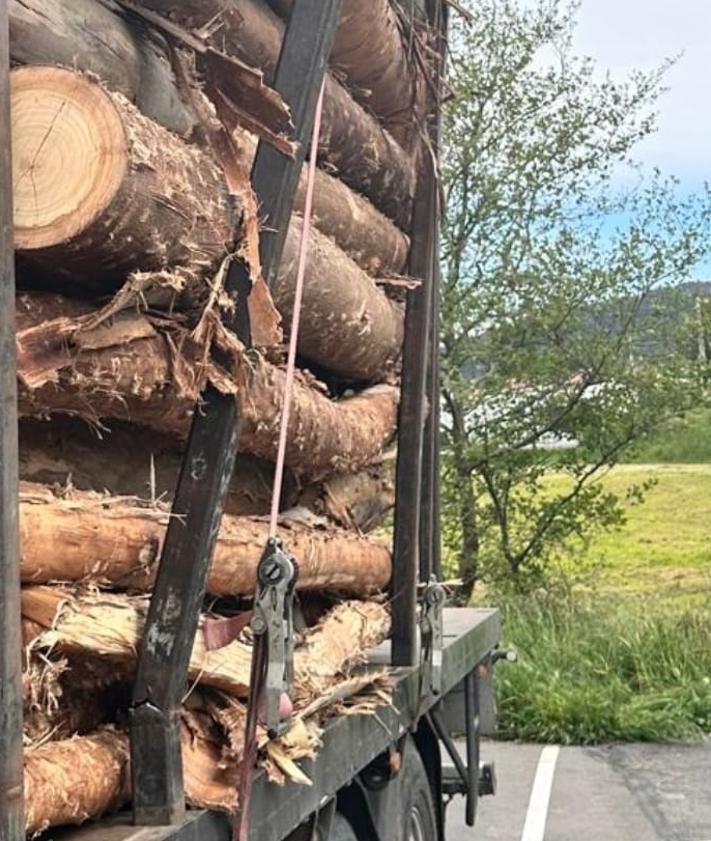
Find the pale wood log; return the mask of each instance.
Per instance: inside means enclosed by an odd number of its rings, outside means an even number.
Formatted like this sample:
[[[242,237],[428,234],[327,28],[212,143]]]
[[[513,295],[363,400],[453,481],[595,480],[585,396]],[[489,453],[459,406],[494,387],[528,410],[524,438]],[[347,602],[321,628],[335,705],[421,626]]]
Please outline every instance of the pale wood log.
[[[247,253],[256,253],[256,211],[245,171],[238,206],[231,205],[222,173],[207,154],[185,143],[145,118],[120,95],[111,95],[85,76],[56,68],[28,67],[13,71],[14,214],[16,247],[23,255],[60,278],[63,292],[87,287],[94,295],[108,292],[130,271],[181,270],[183,282],[195,287],[193,296],[207,297],[207,281],[230,249],[235,212],[241,219]],[[344,377],[368,381],[381,379],[399,356],[402,342],[403,315],[360,267],[314,228],[311,232],[300,346],[304,356]],[[296,280],[300,222],[296,215],[291,223],[276,297],[288,319]],[[262,283],[257,283],[264,299],[253,317],[256,344],[276,344],[279,339],[277,316]],[[256,302],[256,288],[249,301]]]
[[[34,834],[53,826],[79,824],[117,810],[128,803],[130,798],[130,749],[128,735],[120,730],[108,728],[90,734],[53,742],[25,751],[24,767],[25,779],[26,822],[28,834]],[[229,811],[235,810],[238,775],[237,767],[222,768],[218,765],[221,758],[219,745],[209,738],[208,725],[198,729],[191,718],[190,725],[184,724],[181,734],[186,801],[196,806]]]
[[[117,809],[127,801],[130,792],[129,747],[127,736],[115,730],[104,730],[84,737],[49,743],[36,749],[26,751],[24,763],[25,785],[26,825],[28,834],[35,834],[49,827],[67,824],[77,824]]]
[[[20,499],[21,566],[23,581],[27,583],[91,580],[139,590],[149,589],[154,578],[169,515],[165,507],[140,505],[137,501],[77,491],[60,499],[44,487],[22,483]],[[287,549],[297,558],[300,568],[298,589],[365,595],[383,590],[390,580],[391,562],[389,549],[382,543],[330,527],[310,527],[293,520],[281,522],[280,533]],[[261,519],[224,516],[207,584],[208,592],[217,595],[245,595],[253,593],[258,562],[269,535],[268,521]]]
[[[209,269],[232,247],[231,219],[240,220],[246,204],[235,196],[229,199],[221,171],[209,157],[145,117],[121,95],[111,94],[86,75],[55,67],[21,67],[11,73],[13,140],[14,227],[16,249],[64,277],[68,286],[81,282],[104,294],[110,281],[121,281],[129,271],[157,269],[178,265],[200,272]]]
[[[115,594],[94,594],[78,595],[53,587],[25,587],[22,592],[22,613],[24,617],[43,626],[43,631],[33,642],[34,649],[57,650],[74,657],[101,659],[104,663],[113,662],[122,670],[135,663],[148,607],[147,599]],[[375,602],[345,602],[332,610],[315,626],[307,630],[294,655],[294,698],[313,700],[365,658],[369,650],[387,637],[390,625],[387,608]],[[207,651],[202,631],[198,628],[188,668],[188,681],[221,690],[232,696],[246,698],[249,690],[252,647],[238,639],[218,650]]]
[[[396,275],[404,270],[409,251],[409,238],[386,216],[361,194],[351,189],[342,181],[321,169],[316,169],[312,213],[313,224],[321,233],[328,237],[367,273],[375,277]],[[235,134],[235,139],[244,155],[244,166],[251,167],[257,140],[244,131]],[[307,179],[307,165],[303,166],[297,186],[294,203],[294,212],[304,213]]]
[[[298,348],[303,356],[348,379],[371,381],[382,379],[392,372],[400,356],[403,341],[404,317],[402,308],[362,275],[362,270],[328,239],[312,228],[310,234],[308,261],[304,282]],[[295,214],[291,219],[279,273],[273,292],[274,302],[288,325],[292,320],[303,218]]]

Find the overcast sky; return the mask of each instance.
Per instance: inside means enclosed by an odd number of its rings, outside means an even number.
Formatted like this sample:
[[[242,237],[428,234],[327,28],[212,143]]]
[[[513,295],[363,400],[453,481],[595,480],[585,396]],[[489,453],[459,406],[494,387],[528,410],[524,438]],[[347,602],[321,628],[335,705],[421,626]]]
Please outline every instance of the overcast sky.
[[[576,46],[580,52],[594,57],[600,64],[616,73],[636,68],[654,68],[665,59],[683,53],[676,66],[668,72],[667,85],[670,89],[660,102],[659,133],[639,148],[637,155],[646,163],[659,166],[662,170],[679,176],[690,189],[711,179],[711,0],[582,0]]]

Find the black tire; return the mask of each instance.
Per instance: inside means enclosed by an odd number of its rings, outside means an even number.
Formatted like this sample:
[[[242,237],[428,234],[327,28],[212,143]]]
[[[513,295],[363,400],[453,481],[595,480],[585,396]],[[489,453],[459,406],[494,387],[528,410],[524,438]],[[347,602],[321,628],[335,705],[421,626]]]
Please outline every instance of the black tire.
[[[359,841],[350,824],[344,816],[337,812],[334,815],[330,832],[328,837],[328,841]]]
[[[429,778],[420,754],[413,741],[409,739],[405,746],[402,768],[399,777],[403,807],[403,834],[400,841],[434,841],[438,838],[437,821]]]

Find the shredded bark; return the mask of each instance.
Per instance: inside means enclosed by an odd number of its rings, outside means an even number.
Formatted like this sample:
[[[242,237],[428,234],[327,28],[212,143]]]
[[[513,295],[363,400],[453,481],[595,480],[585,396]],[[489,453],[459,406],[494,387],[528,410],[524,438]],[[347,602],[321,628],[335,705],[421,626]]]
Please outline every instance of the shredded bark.
[[[21,573],[26,583],[46,583],[56,581],[90,581],[139,590],[149,589],[153,582],[169,516],[166,506],[158,503],[150,505],[137,500],[76,491],[56,495],[46,487],[22,483],[20,497]],[[338,529],[321,522],[315,527],[290,518],[280,522],[280,533],[286,547],[298,559],[300,571],[297,585],[299,589],[363,595],[379,592],[387,586],[391,572],[390,550],[383,543]],[[267,519],[224,516],[207,582],[208,592],[217,595],[251,594],[254,590],[257,564],[269,535],[269,525]]]

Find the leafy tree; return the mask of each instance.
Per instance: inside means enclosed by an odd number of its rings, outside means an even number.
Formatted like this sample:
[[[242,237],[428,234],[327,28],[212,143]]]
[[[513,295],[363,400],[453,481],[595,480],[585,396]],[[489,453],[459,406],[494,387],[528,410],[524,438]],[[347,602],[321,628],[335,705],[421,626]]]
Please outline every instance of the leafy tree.
[[[708,192],[684,197],[674,179],[643,171],[629,160],[636,146],[655,129],[655,109],[668,63],[653,72],[635,72],[621,82],[601,73],[592,60],[575,55],[572,44],[577,7],[553,0],[522,4],[513,0],[476,0],[471,6],[475,22],[454,29],[449,77],[453,97],[445,115],[443,177],[447,206],[442,239],[442,308],[443,424],[446,442],[445,507],[448,545],[457,559],[465,601],[481,575],[505,576],[520,589],[540,580],[552,559],[575,538],[584,538],[592,528],[620,522],[620,502],[594,481],[652,428],[703,399],[697,353],[686,353],[677,309],[668,299],[706,252],[711,228],[711,198]],[[549,442],[576,442],[569,449],[550,449]]]

